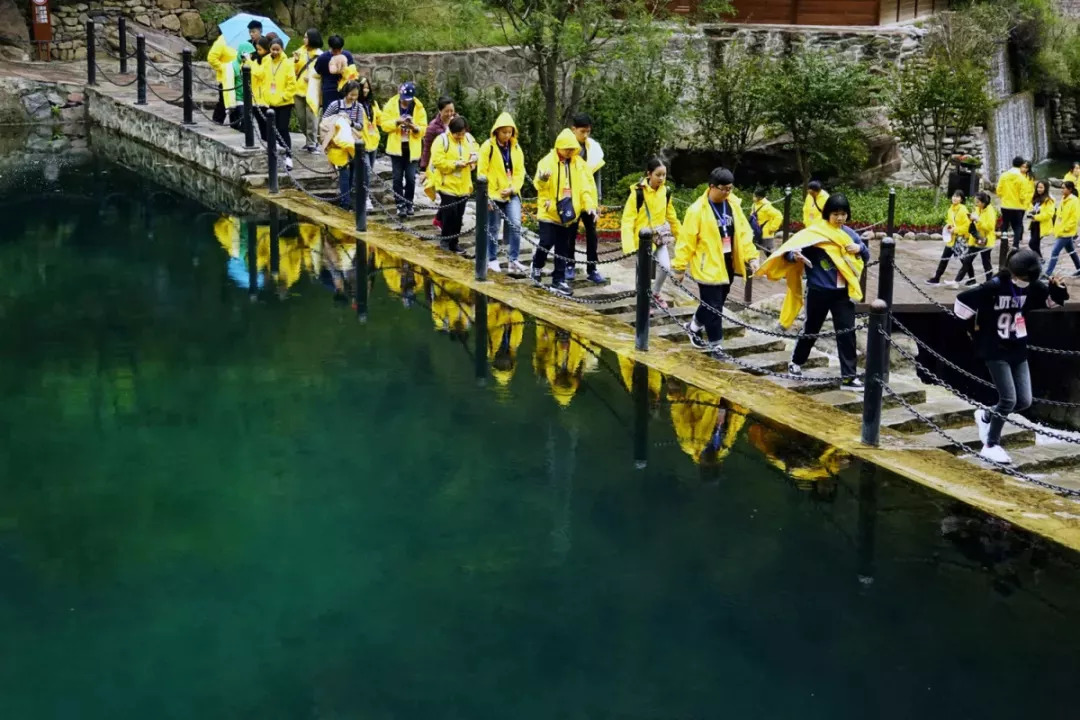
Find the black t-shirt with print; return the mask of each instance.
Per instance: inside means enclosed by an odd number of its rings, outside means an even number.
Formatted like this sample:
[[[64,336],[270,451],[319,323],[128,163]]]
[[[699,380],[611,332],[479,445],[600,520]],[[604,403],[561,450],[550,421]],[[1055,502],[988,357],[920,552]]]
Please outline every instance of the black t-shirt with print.
[[[1068,298],[1067,288],[1050,285],[1042,280],[1023,287],[1014,284],[1010,278],[998,276],[981,285],[960,293],[954,304],[954,312],[961,321],[974,321],[974,335],[978,357],[987,360],[1002,360],[1019,361],[1027,358],[1028,334],[1024,317],[1029,311],[1055,307],[1063,304]]]

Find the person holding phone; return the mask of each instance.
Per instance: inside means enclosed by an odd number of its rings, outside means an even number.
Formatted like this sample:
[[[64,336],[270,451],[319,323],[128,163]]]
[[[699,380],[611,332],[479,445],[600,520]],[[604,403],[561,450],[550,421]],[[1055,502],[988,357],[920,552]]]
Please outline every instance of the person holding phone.
[[[467,200],[473,191],[472,173],[478,162],[478,146],[474,138],[467,131],[467,123],[464,117],[456,116],[451,121],[446,132],[433,142],[431,164],[435,172],[435,188],[440,198],[441,233],[443,238],[441,248],[460,254],[459,241]],[[483,252],[482,248],[478,248],[477,252]]]
[[[384,107],[381,116],[381,128],[387,135],[385,152],[391,158],[393,173],[392,183],[399,220],[415,214],[414,202],[416,177],[424,130],[428,123],[427,112],[423,104],[416,96],[415,83],[407,82],[400,86],[398,94],[391,98]]]

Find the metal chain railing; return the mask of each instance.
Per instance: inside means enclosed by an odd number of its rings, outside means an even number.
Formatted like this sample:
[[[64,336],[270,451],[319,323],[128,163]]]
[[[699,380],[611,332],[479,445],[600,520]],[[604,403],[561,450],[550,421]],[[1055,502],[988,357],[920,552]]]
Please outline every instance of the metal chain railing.
[[[492,203],[495,210],[505,223],[509,224],[512,228],[520,234],[521,238],[538,250],[544,252],[549,256],[567,263],[575,263],[580,262],[579,260],[557,255],[552,248],[544,250],[539,243],[532,238],[532,231],[520,224],[514,222],[496,203]],[[619,257],[604,259],[599,259],[591,264],[600,265],[616,263],[635,256],[636,252],[628,253],[621,253],[621,247]]]

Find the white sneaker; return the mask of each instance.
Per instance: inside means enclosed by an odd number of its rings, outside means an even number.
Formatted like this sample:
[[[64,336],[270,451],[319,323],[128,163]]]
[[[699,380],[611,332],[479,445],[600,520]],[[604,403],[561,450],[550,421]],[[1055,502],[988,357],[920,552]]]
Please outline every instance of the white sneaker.
[[[286,170],[291,171],[293,168],[293,162],[291,156],[286,156],[284,160],[284,166]]]
[[[525,275],[528,274],[529,270],[527,267],[520,262],[516,260],[508,262],[508,272]]]
[[[496,260],[492,261],[488,261],[488,272],[502,273],[502,269],[500,263]]]
[[[1011,458],[1003,448],[999,445],[989,446],[984,444],[979,454],[983,458],[1002,465],[1010,465],[1012,462]]]
[[[366,201],[366,210],[369,214],[370,213],[374,211],[374,207],[372,201],[370,197],[368,197]]]
[[[788,374],[795,376],[802,376],[802,370],[801,366],[793,362],[789,362],[788,369]]]
[[[988,441],[990,425],[989,420],[984,417],[985,411],[981,408],[977,408],[974,413],[975,421],[978,431],[980,441],[985,445]]]

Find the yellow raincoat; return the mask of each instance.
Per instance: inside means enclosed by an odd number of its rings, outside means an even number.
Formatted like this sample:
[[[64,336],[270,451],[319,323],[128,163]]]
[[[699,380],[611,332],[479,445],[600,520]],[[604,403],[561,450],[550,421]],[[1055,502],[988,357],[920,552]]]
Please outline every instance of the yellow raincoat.
[[[1044,236],[1050,234],[1053,227],[1056,207],[1054,200],[1048,194],[1046,198],[1040,205],[1039,212],[1034,214],[1031,219],[1032,222],[1039,223],[1040,230],[1040,234]]]
[[[783,222],[783,213],[773,206],[773,204],[767,199],[764,198],[753,203],[751,209],[751,215],[756,214],[758,223],[762,230],[762,238],[772,237],[779,229]]]
[[[981,210],[976,210],[972,213],[977,215],[978,219],[974,224],[981,237],[986,241],[983,247],[995,247],[996,241],[998,214],[993,205],[990,205]],[[969,235],[967,242],[968,246],[974,246],[978,243],[973,235]]]
[[[583,375],[595,363],[590,363],[591,355],[586,348],[591,348],[592,344],[564,330],[538,322],[536,345],[533,360],[535,373],[547,379],[554,398],[560,406],[565,407],[569,405],[580,386]]]
[[[236,94],[234,84],[232,63],[237,57],[237,51],[227,45],[223,35],[219,35],[208,52],[207,61],[215,73],[216,82],[224,89],[223,96],[224,107],[228,109],[236,106]]]
[[[711,285],[729,284],[732,280],[727,273],[724,250],[718,225],[706,192],[688,208],[678,237],[671,269],[676,273],[685,271],[689,267],[690,276],[699,283]],[[758,260],[759,253],[753,242],[753,232],[742,210],[740,200],[733,193],[727,198],[734,218],[734,236],[731,249],[734,274],[745,277],[747,273],[747,263]]]
[[[840,228],[835,228],[827,222],[820,221],[815,225],[798,232],[779,248],[772,253],[755,275],[775,280],[786,280],[787,287],[784,301],[781,309],[780,322],[784,328],[790,327],[800,312],[804,303],[803,288],[803,263],[798,260],[789,262],[786,257],[787,252],[798,251],[816,245],[825,251],[846,283],[850,300],[857,302],[863,298],[859,280],[864,264],[860,255],[847,253],[846,247],[853,242],[850,236]]]
[[[504,112],[499,115],[492,128],[490,136],[480,147],[476,176],[488,178],[488,195],[490,199],[501,202],[508,199],[502,196],[502,191],[509,189],[513,195],[520,195],[525,179],[525,170],[524,157],[518,141],[518,130],[514,120],[509,113]],[[509,142],[510,149],[511,173],[506,171],[501,151],[495,136],[498,129],[504,127],[513,128],[513,134]]]
[[[565,225],[572,224],[582,212],[596,210],[598,202],[594,178],[588,166],[580,156],[580,145],[571,130],[565,129],[557,136],[554,149],[542,158],[537,166],[534,181],[538,193],[537,202],[537,217],[539,221],[562,225],[557,209],[557,204],[560,199],[568,194],[573,200],[573,205],[576,212],[575,220]],[[569,150],[573,153],[569,162],[560,161],[557,150]],[[541,173],[549,173],[547,180],[541,180]]]
[[[1029,175],[1023,174],[1019,168],[1012,168],[1000,176],[995,192],[998,196],[1002,209],[1009,209],[1026,210],[1030,208],[1034,194],[1035,180]]]
[[[396,124],[396,120],[401,117],[400,95],[394,95],[381,110],[380,122],[383,132],[387,133],[386,154],[393,156],[402,156],[402,133],[400,127]],[[423,135],[428,124],[427,112],[420,100],[415,98],[415,105],[413,113],[413,124],[419,128],[409,133],[409,140],[410,158],[414,161],[418,161],[421,155]]]
[[[315,61],[321,53],[320,49],[311,48],[306,50],[302,47],[297,51],[299,62],[294,61],[294,67],[297,77],[295,92],[303,96],[308,107],[316,116],[320,115],[321,97],[321,78],[314,68]]]
[[[463,332],[468,330],[471,325],[471,318],[474,311],[472,293],[469,288],[452,281],[440,278],[436,281],[433,277],[433,297],[431,303],[431,311],[433,323],[436,330],[450,332]]]
[[[973,241],[970,236],[970,227],[971,223],[969,210],[965,203],[961,202],[957,204],[951,204],[947,212],[946,217],[945,224],[952,227],[952,233],[950,241],[947,244],[948,247],[953,247],[959,239],[964,239],[966,244]]]
[[[297,88],[296,68],[291,58],[282,53],[277,60],[268,55],[264,56],[261,62],[263,69],[260,75],[261,88],[257,96],[261,98],[262,103],[270,107],[276,107],[292,105]]]
[[[367,117],[367,113],[365,109],[365,118],[362,134],[367,152],[373,152],[378,149],[381,137],[379,126],[381,122],[381,108],[373,98],[371,104],[371,117]]]
[[[804,201],[803,214],[803,221],[804,227],[810,227],[814,224],[822,219],[822,210],[829,196],[828,192],[823,189],[819,191],[816,199],[807,191]]]
[[[801,455],[805,447],[801,441],[793,442],[791,435],[755,421],[747,431],[749,443],[763,454],[767,462],[792,478],[799,489],[810,490],[816,483],[836,476],[849,463],[849,456],[837,448],[829,446],[815,459],[800,457],[786,459],[781,456],[788,455],[788,450],[794,448],[796,456]]]
[[[350,164],[355,156],[355,136],[349,120],[345,115],[339,114],[325,119],[320,123],[319,134],[322,139],[322,146],[329,162],[336,168],[341,168]]]
[[[469,196],[473,193],[472,165],[468,164],[473,154],[478,154],[479,148],[473,136],[466,132],[460,142],[450,132],[446,131],[432,141],[432,150],[430,166],[435,172],[431,173],[435,192],[460,197]],[[462,168],[455,165],[458,161],[466,163]]]
[[[677,239],[680,235],[682,227],[669,196],[670,191],[665,182],[655,191],[646,179],[631,187],[629,197],[624,207],[621,222],[621,241],[623,253],[633,253],[639,248],[639,234],[643,228],[648,227],[654,229],[666,223],[670,226],[672,237]],[[644,202],[638,207],[638,189],[641,189]]]
[[[635,361],[626,356],[618,355],[618,360],[621,379],[625,387],[628,392],[633,392],[633,374]],[[650,399],[655,403],[659,401],[663,379],[663,375],[658,371],[648,367],[647,376],[647,381]]]
[[[746,421],[748,410],[732,403],[727,408],[720,397],[709,392],[692,386],[685,386],[685,389],[670,391],[668,396],[670,405],[673,428],[680,447],[696,464],[706,460],[717,463],[728,455]],[[711,443],[716,457],[704,457]]]
[[[1059,238],[1076,236],[1078,232],[1078,223],[1080,223],[1080,199],[1075,195],[1070,195],[1068,198],[1064,198],[1058,211],[1056,220],[1054,226],[1054,235]]]
[[[493,300],[489,300],[487,313],[488,333],[488,357],[491,364],[491,371],[494,378],[499,385],[504,387],[508,385],[513,376],[516,366],[517,351],[523,340],[524,334],[524,316],[519,310]]]

